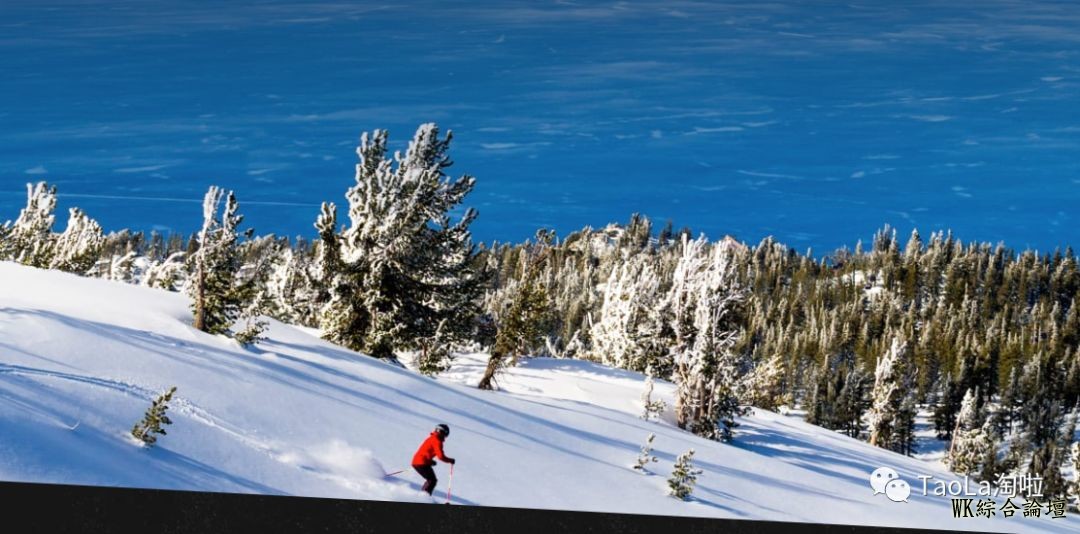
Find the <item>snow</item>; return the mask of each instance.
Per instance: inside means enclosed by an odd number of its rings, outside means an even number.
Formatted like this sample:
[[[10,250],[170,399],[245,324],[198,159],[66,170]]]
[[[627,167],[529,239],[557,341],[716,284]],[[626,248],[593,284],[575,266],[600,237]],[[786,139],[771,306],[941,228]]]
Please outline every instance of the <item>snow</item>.
[[[950,441],[938,439],[933,420],[933,411],[922,405],[917,413],[915,423],[916,449],[913,455],[921,460],[932,463],[941,469],[945,469],[944,458]]]
[[[445,422],[452,428],[445,452],[456,459],[454,502],[479,505],[898,526],[1039,532],[1075,532],[1079,520],[1034,518],[954,520],[948,498],[921,495],[918,473],[950,478],[939,466],[888,452],[786,416],[758,409],[738,427],[735,443],[723,444],[698,438],[673,427],[669,411],[659,423],[639,419],[644,376],[581,361],[535,358],[522,360],[499,378],[500,392],[474,389],[486,360],[483,354],[461,354],[452,369],[437,379],[353,353],[317,338],[312,331],[271,321],[267,341],[249,350],[226,338],[203,334],[191,328],[188,301],[182,294],[0,262],[0,480],[431,502],[419,489],[421,478],[410,470],[387,478],[383,474],[407,468],[413,451],[436,423]],[[155,395],[174,385],[178,388],[168,414],[174,422],[153,448],[142,448],[128,433]],[[666,477],[678,455],[694,447],[694,465],[704,470],[690,502],[666,497]],[[915,489],[908,503],[893,502],[869,489],[868,474],[882,465],[896,469]],[[631,468],[648,434],[655,432],[653,474],[644,476]],[[654,395],[671,402],[673,384],[657,380]],[[436,500],[445,499],[447,469],[440,464]]]
[[[868,299],[874,299],[881,296],[886,293],[883,281],[883,275],[880,270],[874,273],[874,280],[871,282],[868,278],[867,274],[860,270],[857,270],[849,274],[844,274],[840,276],[841,283],[846,284],[863,285],[864,293]]]

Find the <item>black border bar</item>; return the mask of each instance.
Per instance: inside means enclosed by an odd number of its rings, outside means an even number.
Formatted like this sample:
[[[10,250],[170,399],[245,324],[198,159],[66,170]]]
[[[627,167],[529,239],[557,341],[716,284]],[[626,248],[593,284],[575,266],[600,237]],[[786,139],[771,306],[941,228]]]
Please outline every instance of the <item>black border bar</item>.
[[[0,482],[0,518],[5,532],[93,532],[136,532],[149,534],[233,532],[286,533],[322,532],[375,533],[463,533],[566,534],[570,532],[635,534],[802,533],[820,532],[830,534],[960,532],[879,527],[587,512],[301,497],[12,482]],[[24,530],[16,525],[29,525],[31,530]]]

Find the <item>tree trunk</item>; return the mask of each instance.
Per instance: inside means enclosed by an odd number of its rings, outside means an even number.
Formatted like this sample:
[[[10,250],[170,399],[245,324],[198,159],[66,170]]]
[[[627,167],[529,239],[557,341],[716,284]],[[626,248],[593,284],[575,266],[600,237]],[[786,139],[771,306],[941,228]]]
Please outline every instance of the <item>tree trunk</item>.
[[[685,371],[685,364],[679,363],[675,371],[676,385],[675,409],[677,426],[682,429],[686,429],[687,417],[686,395],[689,389],[685,382],[687,379]]]
[[[497,370],[500,365],[502,360],[505,356],[499,352],[493,351],[490,357],[483,376],[477,387],[483,390],[492,390],[494,378]]]
[[[700,428],[699,423],[704,419],[703,415],[707,409],[706,390],[704,380],[698,379],[696,386],[696,395],[697,401],[695,404],[693,414],[691,420],[694,424],[694,426]]]
[[[957,421],[955,425],[951,435],[949,448],[946,455],[946,462],[951,462],[954,450],[956,438],[960,428],[960,420],[957,416]]]
[[[197,274],[196,303],[196,307],[194,315],[193,326],[198,330],[206,332],[205,305],[205,270],[201,265]]]

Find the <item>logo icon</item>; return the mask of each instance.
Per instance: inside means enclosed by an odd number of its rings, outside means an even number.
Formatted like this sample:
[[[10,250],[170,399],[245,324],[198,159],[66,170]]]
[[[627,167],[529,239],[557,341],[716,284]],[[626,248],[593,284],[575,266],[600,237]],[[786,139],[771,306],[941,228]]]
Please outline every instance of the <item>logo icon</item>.
[[[874,495],[884,493],[886,497],[895,502],[907,502],[911,492],[911,489],[908,483],[900,478],[898,473],[894,469],[886,467],[881,467],[872,472],[870,476],[870,486],[874,491]]]
[[[890,482],[886,485],[885,494],[891,500],[895,502],[907,502],[911,492],[911,488],[907,482],[901,479],[897,479]]]

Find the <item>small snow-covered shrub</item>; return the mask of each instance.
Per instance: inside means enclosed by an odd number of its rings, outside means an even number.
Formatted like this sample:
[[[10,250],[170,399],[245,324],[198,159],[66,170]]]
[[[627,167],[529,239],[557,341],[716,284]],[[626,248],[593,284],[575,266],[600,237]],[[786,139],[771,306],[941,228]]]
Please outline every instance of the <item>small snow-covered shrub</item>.
[[[650,433],[645,443],[641,448],[640,453],[633,468],[643,473],[647,473],[646,466],[650,463],[656,462],[658,461],[657,457],[652,455],[652,443],[656,436],[652,433]]]
[[[671,476],[668,480],[669,494],[680,499],[685,500],[691,495],[698,475],[702,474],[702,470],[694,468],[692,461],[695,450],[691,449],[680,455],[677,459]]]

